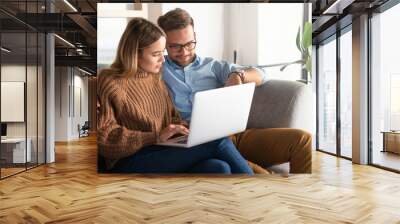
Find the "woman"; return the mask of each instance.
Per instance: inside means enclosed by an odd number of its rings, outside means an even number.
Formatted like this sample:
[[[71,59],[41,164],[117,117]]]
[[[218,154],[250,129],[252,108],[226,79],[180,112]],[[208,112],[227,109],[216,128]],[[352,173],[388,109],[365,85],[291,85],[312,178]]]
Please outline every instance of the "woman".
[[[251,169],[232,143],[230,139],[224,138],[187,149],[165,146],[153,145],[159,142],[164,142],[175,134],[183,134],[187,135],[189,131],[183,124],[169,97],[166,87],[160,77],[160,70],[164,61],[165,35],[161,29],[152,23],[142,18],[134,18],[129,23],[120,40],[115,61],[109,69],[103,70],[99,76],[98,85],[98,92],[100,104],[98,135],[98,146],[100,155],[105,158],[106,168],[115,172],[158,173],[238,173],[253,174]]]

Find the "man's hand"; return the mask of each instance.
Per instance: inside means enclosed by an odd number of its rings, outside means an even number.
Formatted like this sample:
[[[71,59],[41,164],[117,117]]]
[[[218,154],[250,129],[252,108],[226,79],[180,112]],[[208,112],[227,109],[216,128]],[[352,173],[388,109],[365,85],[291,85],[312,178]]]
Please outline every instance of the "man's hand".
[[[240,76],[236,73],[232,73],[234,74],[229,75],[229,77],[225,83],[225,87],[230,86],[242,84],[242,82]]]
[[[180,134],[187,135],[189,134],[189,130],[185,127],[182,125],[171,124],[165,128],[161,131],[157,140],[157,142],[164,142],[168,140],[172,136],[176,134]]]

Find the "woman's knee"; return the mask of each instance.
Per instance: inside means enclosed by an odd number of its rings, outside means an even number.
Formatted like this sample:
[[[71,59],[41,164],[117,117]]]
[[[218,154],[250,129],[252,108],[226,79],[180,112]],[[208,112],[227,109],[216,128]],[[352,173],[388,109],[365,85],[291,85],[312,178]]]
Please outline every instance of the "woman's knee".
[[[231,170],[230,165],[226,162],[222,160],[216,159],[208,159],[195,166],[193,170],[191,171],[198,173],[212,173],[227,174],[231,174]]]
[[[229,164],[226,162],[221,160],[215,159],[211,159],[208,163],[213,169],[217,171],[217,173],[229,174],[231,173],[231,169]]]

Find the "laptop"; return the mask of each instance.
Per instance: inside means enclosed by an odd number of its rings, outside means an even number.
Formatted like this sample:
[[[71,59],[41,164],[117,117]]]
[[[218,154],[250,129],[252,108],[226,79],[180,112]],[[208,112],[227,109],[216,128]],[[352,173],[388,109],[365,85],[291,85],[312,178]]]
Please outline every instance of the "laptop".
[[[166,142],[162,143],[157,143],[157,145],[172,146],[187,148],[191,147],[211,141],[244,131],[246,128],[256,83],[248,83],[246,84],[238,85],[216,89],[198,92],[195,94],[193,104],[191,121],[190,122],[189,135],[179,137],[170,139]]]

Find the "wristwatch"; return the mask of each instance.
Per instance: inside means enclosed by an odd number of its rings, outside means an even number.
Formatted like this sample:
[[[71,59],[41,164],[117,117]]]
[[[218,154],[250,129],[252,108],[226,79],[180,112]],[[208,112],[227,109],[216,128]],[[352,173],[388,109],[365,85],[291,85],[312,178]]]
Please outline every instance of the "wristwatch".
[[[244,82],[245,80],[245,71],[242,69],[238,69],[240,70],[236,70],[232,72],[232,74],[235,73],[239,76],[240,79],[242,84],[246,82]]]

